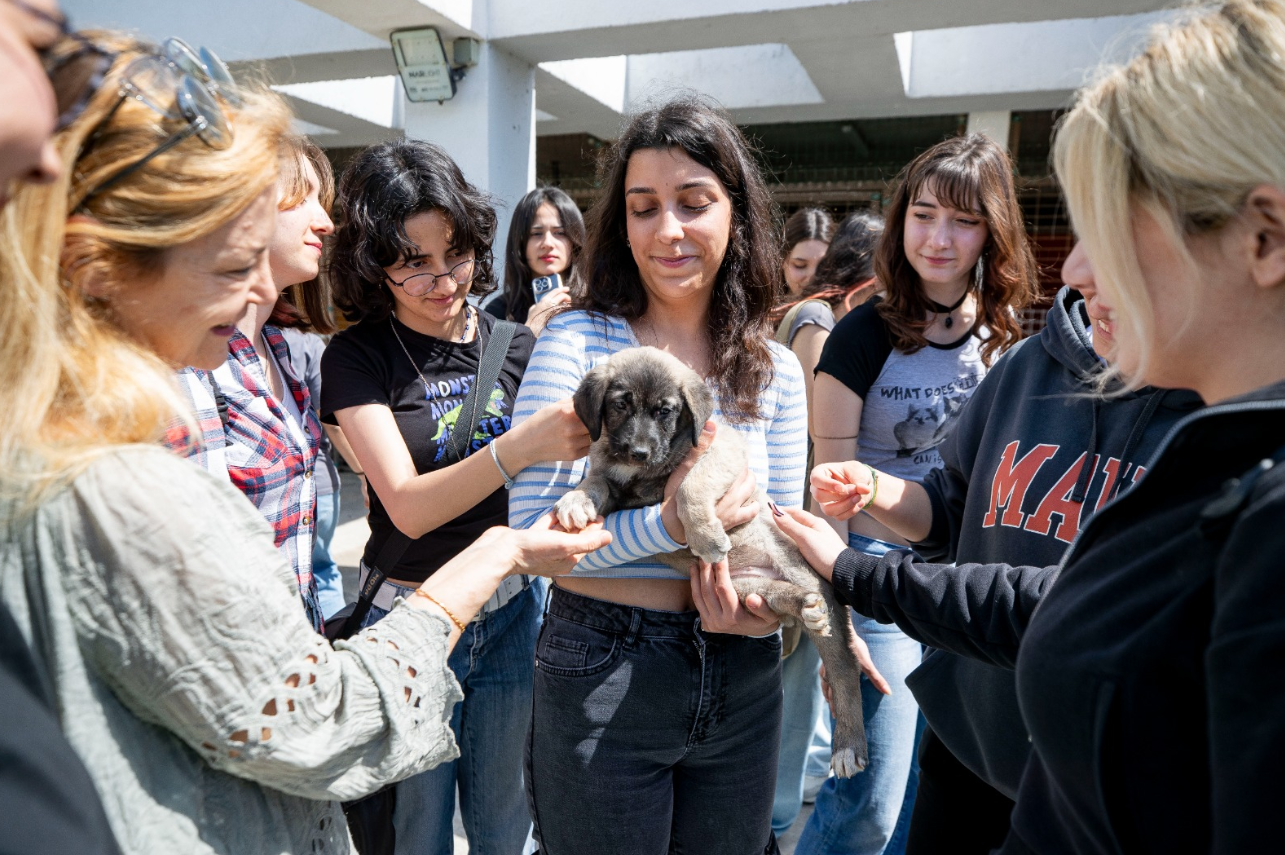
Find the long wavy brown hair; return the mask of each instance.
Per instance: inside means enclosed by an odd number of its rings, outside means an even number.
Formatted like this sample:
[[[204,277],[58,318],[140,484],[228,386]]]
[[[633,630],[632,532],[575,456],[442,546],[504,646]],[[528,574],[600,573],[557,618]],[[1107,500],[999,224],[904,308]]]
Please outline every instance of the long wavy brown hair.
[[[716,280],[707,319],[707,331],[712,363],[711,377],[717,386],[723,413],[732,422],[746,422],[760,417],[759,396],[773,381],[773,358],[768,345],[769,313],[783,285],[780,269],[781,237],[776,226],[773,203],[747,140],[725,111],[700,96],[683,95],[634,116],[615,145],[608,149],[599,164],[599,180],[605,192],[589,213],[586,249],[585,294],[570,307],[635,321],[648,309],[647,293],[627,241],[625,194],[625,175],[630,157],[638,150],[679,148],[695,161],[711,170],[725,187],[733,204],[728,246]]]
[[[982,253],[983,281],[969,285],[978,291],[977,327],[986,326],[990,334],[980,349],[986,365],[1022,337],[1016,311],[1030,304],[1036,292],[1038,271],[1027,238],[1015,188],[1011,160],[997,144],[981,134],[972,134],[946,140],[924,152],[900,173],[890,207],[885,211],[886,228],[875,255],[875,273],[887,292],[877,309],[888,327],[895,347],[905,353],[914,353],[928,344],[925,332],[932,322],[932,306],[904,250],[905,219],[910,203],[927,184],[942,204],[960,210],[978,211],[989,229]]]

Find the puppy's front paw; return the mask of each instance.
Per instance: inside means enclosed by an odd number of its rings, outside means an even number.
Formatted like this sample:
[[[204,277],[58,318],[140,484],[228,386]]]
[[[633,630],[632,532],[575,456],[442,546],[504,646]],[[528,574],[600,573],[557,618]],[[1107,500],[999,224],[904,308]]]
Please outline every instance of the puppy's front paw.
[[[560,498],[553,509],[560,524],[570,532],[577,532],[586,528],[597,516],[597,511],[592,501],[588,495],[579,491],[572,491]]]
[[[841,778],[851,777],[863,771],[866,767],[866,760],[858,756],[854,748],[844,748],[833,752],[831,765],[835,775]]]
[[[688,533],[688,547],[691,552],[703,561],[714,564],[726,558],[731,549],[731,540],[720,528],[708,531],[696,530]]]
[[[827,636],[831,635],[829,610],[823,598],[818,593],[809,593],[804,596],[800,617],[807,629],[822,636]]]

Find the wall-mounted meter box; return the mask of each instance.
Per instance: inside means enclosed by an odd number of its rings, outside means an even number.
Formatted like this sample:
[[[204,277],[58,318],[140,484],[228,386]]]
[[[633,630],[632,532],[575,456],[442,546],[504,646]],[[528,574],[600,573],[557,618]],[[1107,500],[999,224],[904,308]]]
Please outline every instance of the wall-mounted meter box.
[[[396,64],[408,99],[413,102],[442,101],[451,99],[456,94],[455,81],[443,42],[437,29],[432,26],[394,31],[389,35]]]

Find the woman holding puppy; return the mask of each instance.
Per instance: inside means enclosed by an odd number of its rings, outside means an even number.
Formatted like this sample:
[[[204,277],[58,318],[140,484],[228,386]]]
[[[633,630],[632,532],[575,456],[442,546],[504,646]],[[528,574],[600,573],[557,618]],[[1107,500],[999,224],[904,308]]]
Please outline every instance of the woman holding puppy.
[[[659,505],[607,515],[614,545],[555,584],[539,641],[526,778],[537,836],[546,851],[560,854],[617,852],[657,855],[675,850],[730,855],[764,851],[771,841],[770,817],[781,712],[780,642],[773,622],[755,620],[758,637],[718,634],[734,601],[697,602],[691,578],[648,558],[680,549],[686,540],[673,497],[684,470],[678,470]],[[617,351],[644,345],[666,350],[706,377],[717,399],[718,430],[737,430],[746,440],[753,478],[743,477],[719,503],[718,516],[728,529],[755,516],[754,479],[776,503],[797,508],[801,498],[806,436],[804,388],[798,361],[769,337],[767,319],[781,283],[770,199],[743,135],[724,112],[701,99],[681,98],[635,116],[607,158],[605,194],[590,216],[585,294],[572,311],[553,317],[538,343],[516,404],[515,425],[535,416],[542,405],[573,393],[588,370]],[[519,476],[509,503],[513,526],[528,526],[584,478],[587,459],[529,468]]]

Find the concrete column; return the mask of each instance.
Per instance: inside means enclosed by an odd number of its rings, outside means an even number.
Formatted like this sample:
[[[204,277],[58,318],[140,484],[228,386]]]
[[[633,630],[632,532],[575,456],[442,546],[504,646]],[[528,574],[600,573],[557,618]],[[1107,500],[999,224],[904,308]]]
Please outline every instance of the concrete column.
[[[447,102],[405,103],[404,124],[406,137],[426,140],[442,146],[458,164],[467,180],[493,195],[500,224],[493,244],[497,276],[502,276],[502,259],[513,207],[535,184],[535,101],[534,66],[486,43],[478,62],[457,85],[457,95]]]
[[[968,114],[967,133],[980,133],[989,137],[1007,152],[1009,147],[1011,120],[1011,111],[988,111],[984,112],[976,112]]]

